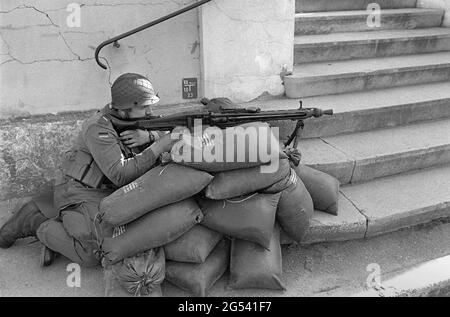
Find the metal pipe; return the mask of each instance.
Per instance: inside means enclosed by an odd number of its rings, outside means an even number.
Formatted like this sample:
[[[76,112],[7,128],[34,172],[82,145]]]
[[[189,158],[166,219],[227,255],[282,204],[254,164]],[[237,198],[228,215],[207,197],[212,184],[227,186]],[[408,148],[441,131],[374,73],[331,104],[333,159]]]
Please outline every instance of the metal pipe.
[[[165,21],[175,17],[181,14],[196,8],[213,0],[203,0],[198,2],[160,18],[151,22],[134,29],[103,42],[96,48],[95,55],[95,59],[98,65],[104,69],[107,69],[107,66],[101,62],[100,62],[99,58],[99,54],[102,49],[106,46],[110,44],[115,43],[122,39],[132,35],[146,29],[161,23]]]

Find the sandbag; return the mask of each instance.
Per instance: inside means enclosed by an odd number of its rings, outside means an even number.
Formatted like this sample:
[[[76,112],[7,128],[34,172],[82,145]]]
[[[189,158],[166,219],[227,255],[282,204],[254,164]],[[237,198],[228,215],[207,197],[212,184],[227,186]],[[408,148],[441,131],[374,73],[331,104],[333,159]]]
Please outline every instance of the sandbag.
[[[206,296],[211,287],[218,281],[227,270],[229,264],[230,254],[230,243],[228,240],[224,239],[217,245],[208,257],[205,262],[200,264],[169,261],[166,262],[166,280],[178,287],[193,294],[195,296]]]
[[[209,184],[212,180],[213,176],[207,173],[172,163],[165,166],[158,166],[152,169],[145,174],[129,184],[117,190],[109,196],[103,199],[100,204],[100,213],[102,220],[112,226],[118,226],[126,224],[157,208],[189,198],[199,192]]]
[[[177,143],[172,149],[171,154],[172,160],[177,163],[197,169],[209,172],[219,172],[247,168],[264,165],[269,163],[273,160],[287,157],[281,149],[278,141],[267,123],[259,123],[254,123],[221,129],[217,127],[206,127],[190,134],[183,135],[182,140]]]
[[[199,199],[199,204],[204,214],[204,218],[202,225],[222,233],[228,236],[250,241],[257,243],[268,249],[275,221],[275,216],[278,203],[281,194],[268,195],[264,194],[253,194],[249,196],[219,201],[217,200]]]
[[[307,231],[314,212],[313,202],[311,197],[304,184],[296,174],[294,170],[292,173],[295,177],[294,183],[282,192],[277,209],[276,218],[281,227],[285,232],[286,234],[297,242],[301,242]]]
[[[259,191],[260,193],[269,194],[274,194],[279,193],[283,191],[289,187],[297,182],[298,177],[293,169],[289,168],[289,173],[284,178],[270,186]]]
[[[192,198],[160,208],[126,225],[115,228],[113,237],[105,237],[101,246],[101,250],[106,260],[112,264],[117,262],[127,257],[135,255],[144,251],[162,246],[171,242],[178,238],[202,221],[203,215],[197,204]]]
[[[269,251],[259,245],[245,240],[233,239],[232,243],[230,261],[230,275],[228,287],[233,289],[258,288],[280,290],[286,290],[281,280],[282,276],[282,257],[280,243],[280,231],[278,226],[276,226],[272,235]]]
[[[245,110],[238,104],[233,102],[228,98],[221,97],[217,98],[214,98],[210,100],[206,98],[201,98],[201,103],[205,105],[208,110],[212,112],[221,112],[234,111],[242,109]]]
[[[179,238],[164,246],[166,257],[165,259],[180,262],[199,263],[203,263],[215,247],[223,238],[223,234],[200,225],[196,225],[190,230]]]
[[[269,172],[263,172],[260,167],[255,167],[244,169],[223,172],[214,174],[214,180],[205,188],[205,196],[210,199],[218,200],[231,198],[240,196],[255,192],[259,190],[270,186],[286,177],[291,171],[290,165],[288,159],[280,159],[272,162],[272,164],[278,161],[278,167],[274,166],[274,170]]]
[[[151,294],[160,294],[161,290],[160,286],[164,279],[165,275],[165,260],[163,247],[156,249],[152,249],[132,257],[127,258],[117,263],[112,266],[112,274],[122,288],[126,290],[130,294],[137,296],[147,296]]]
[[[105,292],[104,296],[107,297],[133,297],[134,295],[130,293],[121,286],[117,279],[111,277],[110,276],[106,282],[108,285],[106,289],[105,288]],[[139,295],[139,297],[163,297],[161,285],[156,285],[153,290],[152,292],[147,295]]]
[[[334,215],[338,215],[338,203],[340,182],[334,177],[330,175],[312,168],[305,165],[299,165],[295,170],[298,175],[305,185],[313,200],[314,206],[315,209]]]

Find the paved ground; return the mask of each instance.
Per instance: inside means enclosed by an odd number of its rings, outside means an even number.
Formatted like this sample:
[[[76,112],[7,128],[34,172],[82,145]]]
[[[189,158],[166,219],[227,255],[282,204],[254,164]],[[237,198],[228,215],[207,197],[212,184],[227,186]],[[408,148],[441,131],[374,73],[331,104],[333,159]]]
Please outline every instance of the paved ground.
[[[296,246],[283,247],[284,281],[287,287],[287,292],[277,292],[257,290],[230,291],[226,289],[226,276],[220,280],[211,291],[210,296],[342,296],[357,294],[363,290],[370,272],[367,272],[367,266],[372,263],[377,263],[381,268],[382,280],[404,271],[420,263],[448,255],[450,255],[450,245],[448,241],[450,234],[450,223],[439,221],[428,225],[401,231],[369,239],[335,243],[324,243],[304,247]],[[63,258],[59,258],[51,267],[43,269],[38,266],[39,243],[29,243],[33,240],[24,240],[8,250],[0,250],[0,296],[103,296],[103,280],[100,268],[82,269],[80,288],[69,288],[65,282],[69,274],[65,269],[69,262]],[[166,282],[163,286],[163,293],[168,296],[189,296]]]

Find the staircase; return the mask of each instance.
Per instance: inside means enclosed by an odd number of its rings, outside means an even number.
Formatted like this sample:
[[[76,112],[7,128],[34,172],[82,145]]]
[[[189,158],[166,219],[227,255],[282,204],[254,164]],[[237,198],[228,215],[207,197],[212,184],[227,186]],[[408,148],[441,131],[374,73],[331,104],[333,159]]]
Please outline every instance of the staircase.
[[[304,107],[334,108],[336,116],[307,121],[299,146],[303,156],[303,163],[333,175],[341,181],[340,213],[337,218],[317,211],[306,243],[355,239],[373,236],[450,216],[450,28],[440,27],[444,12],[437,9],[421,9],[415,7],[416,0],[392,0],[376,1],[382,6],[380,27],[368,27],[366,6],[373,1],[349,0],[296,0],[295,55],[294,73],[285,78],[286,95],[289,99],[276,101],[275,108],[296,108],[298,99],[302,99]]]

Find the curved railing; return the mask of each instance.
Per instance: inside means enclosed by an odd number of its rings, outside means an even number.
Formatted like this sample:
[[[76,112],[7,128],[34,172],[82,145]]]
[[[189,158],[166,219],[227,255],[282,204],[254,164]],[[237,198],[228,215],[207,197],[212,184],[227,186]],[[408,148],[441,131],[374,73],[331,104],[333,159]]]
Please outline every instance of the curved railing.
[[[122,39],[144,30],[151,27],[173,18],[181,14],[196,8],[213,0],[203,0],[198,2],[181,9],[165,16],[151,22],[129,31],[120,35],[114,37],[108,40],[103,42],[96,48],[95,55],[95,59],[98,65],[104,69],[108,67],[99,60],[99,54],[102,49],[109,44],[113,44],[118,47],[119,46],[118,41]]]

